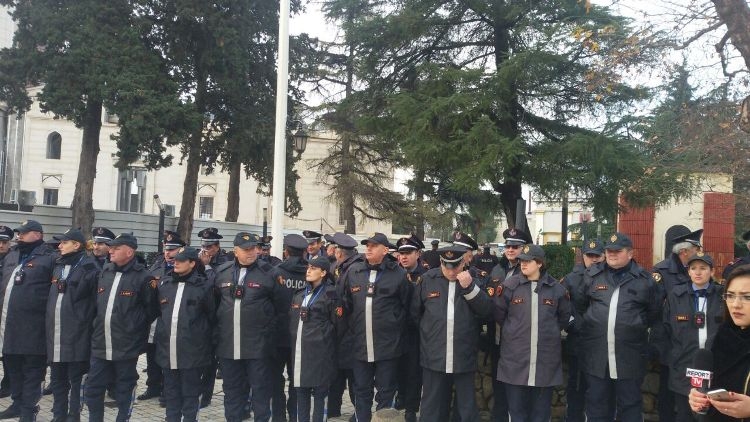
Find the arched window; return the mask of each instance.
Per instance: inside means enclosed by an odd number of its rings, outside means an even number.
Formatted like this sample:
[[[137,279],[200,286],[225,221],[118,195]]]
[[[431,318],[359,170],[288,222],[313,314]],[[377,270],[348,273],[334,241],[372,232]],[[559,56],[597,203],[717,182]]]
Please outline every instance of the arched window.
[[[53,132],[48,135],[47,140],[46,159],[61,159],[61,145],[62,139],[61,135],[57,132]]]

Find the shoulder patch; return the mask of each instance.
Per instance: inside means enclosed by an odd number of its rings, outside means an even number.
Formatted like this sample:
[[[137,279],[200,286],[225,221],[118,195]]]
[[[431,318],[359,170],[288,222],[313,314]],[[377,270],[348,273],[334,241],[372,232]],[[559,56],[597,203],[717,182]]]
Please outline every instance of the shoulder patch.
[[[98,291],[96,292],[100,294],[105,292],[105,288],[104,287],[100,287],[96,290]]]
[[[498,296],[502,296],[503,290],[504,289],[503,285],[498,285],[495,290],[495,296],[500,297]]]
[[[277,280],[278,284],[283,286],[285,283],[284,284],[284,280],[283,276],[279,275],[277,278]]]
[[[487,292],[488,296],[493,297],[495,293],[495,289],[492,287],[487,287]]]
[[[657,272],[653,272],[652,275],[653,278],[656,283],[660,283],[662,280],[662,276],[661,274]]]
[[[161,302],[159,303],[163,305],[168,303],[168,299],[167,298],[163,298],[159,301]]]

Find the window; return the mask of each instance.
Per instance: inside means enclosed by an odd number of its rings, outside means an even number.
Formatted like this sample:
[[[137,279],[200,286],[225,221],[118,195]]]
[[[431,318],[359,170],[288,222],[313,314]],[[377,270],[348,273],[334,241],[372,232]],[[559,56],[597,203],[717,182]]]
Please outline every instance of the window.
[[[43,204],[46,205],[54,205],[54,206],[58,205],[58,189],[52,189],[46,188],[44,189],[43,198]]]
[[[213,197],[201,196],[199,199],[199,218],[206,219],[213,219],[213,205],[214,199]]]
[[[122,170],[119,172],[118,195],[118,202],[117,209],[121,211],[138,212],[143,213],[145,205],[146,169],[132,169]]]
[[[46,159],[61,159],[61,144],[62,140],[61,135],[57,132],[53,132],[48,135],[47,140]]]

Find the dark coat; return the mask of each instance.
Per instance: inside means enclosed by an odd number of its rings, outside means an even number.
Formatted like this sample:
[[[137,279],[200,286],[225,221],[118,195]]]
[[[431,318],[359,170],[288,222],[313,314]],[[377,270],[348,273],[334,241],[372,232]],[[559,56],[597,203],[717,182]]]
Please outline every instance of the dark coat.
[[[0,288],[0,311],[2,315],[0,319],[0,340],[3,354],[46,355],[46,337],[45,320],[47,301],[56,256],[56,252],[46,244],[40,242],[22,262],[20,259],[20,251],[17,246],[13,246],[4,260],[2,279],[2,284]],[[23,272],[23,279],[20,284],[13,281],[18,269]],[[23,264],[22,271],[18,265]]]
[[[152,279],[156,281],[157,286],[161,285],[165,276],[170,275],[173,269],[173,263],[168,265],[163,255],[159,255],[149,269]],[[154,344],[155,340],[154,340],[157,322],[155,319],[149,327],[149,333],[147,342],[150,344]]]
[[[695,353],[699,348],[699,329],[695,324],[696,298],[692,288],[692,284],[683,284],[674,287],[665,302],[663,313],[664,332],[671,342],[670,353],[668,360],[670,368],[670,389],[684,396],[688,395],[691,388],[690,379],[685,376],[686,369],[693,361]],[[705,322],[707,333],[705,348],[710,349],[714,338],[723,320],[725,304],[721,297],[724,288],[712,281],[707,288],[707,295],[706,306],[702,311],[706,313]]]
[[[565,340],[566,348],[566,353],[576,356],[580,354],[580,336],[579,331],[582,320],[582,316],[576,314],[574,305],[570,307],[573,318],[566,329],[568,334]],[[562,279],[561,283],[567,290],[571,297],[571,304],[576,302],[575,295],[579,290],[584,278],[586,267],[582,264],[576,264],[571,272]]]
[[[243,269],[236,261],[227,262],[215,269],[215,285],[218,293],[217,322],[218,343],[216,354],[219,358],[234,359],[259,359],[272,356],[275,352],[277,344],[278,322],[284,320],[282,314],[288,312],[288,305],[284,297],[284,288],[273,277],[275,268],[263,260],[257,260],[247,268],[244,278],[238,281]],[[235,298],[232,292],[239,288],[245,292],[242,298]],[[239,320],[234,319],[236,307],[240,316]],[[235,345],[235,329],[238,334]]]
[[[423,274],[421,283],[416,285],[410,309],[411,317],[419,325],[420,351],[420,363],[423,368],[442,373],[463,373],[476,371],[479,335],[479,328],[481,321],[488,318],[492,311],[492,302],[485,292],[478,286],[478,280],[474,279],[467,288],[462,288],[457,281],[451,282],[444,277],[440,268],[434,268]],[[453,316],[453,338],[448,338],[448,319],[451,312]],[[449,297],[453,302],[453,309],[448,309]]]
[[[371,269],[365,261],[352,264],[343,276],[344,289],[343,296],[345,311],[354,338],[353,351],[355,359],[371,362],[396,358],[402,354],[402,340],[403,328],[406,321],[409,306],[408,301],[411,287],[406,278],[406,272],[395,262],[386,258],[382,263]],[[375,291],[373,297],[368,297],[368,285],[371,278],[375,281]],[[372,333],[366,331],[366,320],[371,317]],[[368,316],[366,311],[368,300],[372,303],[372,313]],[[371,336],[373,348],[368,354],[367,339]]]
[[[87,256],[84,250],[71,256],[58,258],[53,273],[52,285],[49,290],[46,315],[47,357],[50,362],[88,362],[91,351],[92,322],[96,314],[96,298],[97,283],[100,270],[95,258],[91,256]],[[67,277],[63,278],[63,274],[67,266]]]
[[[676,286],[691,286],[691,281],[686,268],[679,259],[678,255],[672,253],[668,258],[658,263],[654,266],[652,275],[661,293],[666,298]],[[660,363],[667,366],[669,363],[670,350],[671,344],[668,333],[663,331],[664,326],[660,324],[653,328],[649,338],[653,353],[654,352],[658,353]]]
[[[353,352],[354,346],[354,336],[350,326],[346,323],[344,328],[337,333],[337,364],[339,369],[352,369],[354,362]],[[332,272],[335,283],[336,289],[340,298],[343,298],[344,290],[344,284],[341,278],[353,263],[358,262],[365,260],[361,254],[355,253],[347,258],[342,262],[337,264],[333,264],[332,268]]]
[[[750,377],[750,333],[747,329],[743,330],[738,327],[730,320],[720,327],[711,348],[714,360],[714,378],[711,384],[712,389],[722,388],[726,390],[747,395],[750,394],[750,385],[748,381]],[[725,422],[738,420],[721,414],[711,407],[704,420],[711,422]]]
[[[637,379],[645,377],[648,354],[648,329],[661,321],[661,303],[664,298],[650,274],[632,261],[629,265],[619,271],[612,270],[604,263],[593,265],[587,269],[583,282],[575,294],[577,314],[582,316],[581,330],[582,371],[600,378],[607,378],[616,370],[617,379]],[[610,317],[610,304],[616,291],[618,299],[617,307],[613,314],[615,351],[614,366],[608,369],[608,325]]]
[[[134,258],[120,269],[112,262],[105,264],[98,281],[97,296],[97,308],[92,337],[92,356],[100,359],[111,360],[123,360],[137,358],[145,346],[147,340],[149,326],[156,317],[158,310],[156,283],[151,283],[152,278],[148,270]]]
[[[160,315],[157,319],[155,339],[157,364],[165,369],[186,369],[202,367],[211,363],[213,355],[212,335],[216,317],[214,287],[203,274],[194,271],[185,277],[171,273],[162,279],[158,291]],[[175,307],[179,311],[175,318]]]
[[[298,256],[291,256],[279,263],[275,268],[274,278],[283,287],[282,291],[284,298],[284,308],[289,310],[294,294],[307,286],[306,279],[307,261]],[[278,347],[285,348],[293,347],[288,330],[289,324],[288,313],[284,313],[278,323],[279,330],[278,337]]]
[[[562,384],[562,360],[561,331],[567,327],[571,314],[570,298],[565,287],[545,272],[537,283],[530,282],[524,275],[513,276],[503,282],[501,294],[494,299],[494,313],[495,321],[502,326],[501,351],[497,379],[508,384],[525,386],[548,387]],[[537,292],[537,309],[532,309],[532,289]],[[530,374],[532,352],[536,354],[534,375]],[[532,323],[532,312],[537,314],[536,331]],[[535,331],[537,336],[531,335]]]
[[[294,387],[308,387],[329,386],[337,369],[336,360],[336,341],[337,332],[343,321],[343,307],[334,285],[329,283],[324,283],[314,290],[309,292],[301,288],[294,296],[289,312],[289,322],[288,329],[290,334],[292,354],[291,382]],[[307,306],[307,321],[300,322],[300,313],[306,294],[312,294]],[[316,297],[311,306],[309,303],[312,297]]]

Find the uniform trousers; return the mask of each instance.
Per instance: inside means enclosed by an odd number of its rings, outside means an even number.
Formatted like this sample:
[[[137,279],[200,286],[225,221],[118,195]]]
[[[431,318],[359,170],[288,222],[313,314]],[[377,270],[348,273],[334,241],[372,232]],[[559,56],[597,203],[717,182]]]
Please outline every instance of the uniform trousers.
[[[406,345],[406,352],[401,357],[399,361],[399,374],[398,397],[397,402],[401,402],[402,406],[406,411],[415,413],[419,411],[420,398],[422,385],[422,369],[420,363],[419,336],[416,332],[412,337],[407,336]]]
[[[38,412],[37,405],[41,397],[42,391],[42,386],[46,373],[47,364],[45,355],[28,355],[6,354],[4,356],[7,366],[13,404],[19,408],[22,417],[31,418]]]
[[[586,395],[586,414],[588,422],[611,422],[615,413],[615,404],[617,417],[622,422],[643,422],[643,411],[641,389],[642,379],[622,379],[600,378],[586,373],[587,390]],[[615,401],[611,399],[614,392]]]
[[[201,397],[201,401],[205,403],[209,402],[213,396],[217,372],[218,365],[218,361],[216,357],[212,355],[209,365],[203,367],[203,371],[201,379],[202,386]]]
[[[347,388],[348,383],[348,393],[352,404],[355,404],[355,387],[353,371],[351,368],[347,368],[338,370],[329,390],[328,401],[329,416],[340,416],[341,414],[342,400],[344,392]]]
[[[355,360],[353,367],[355,382],[355,412],[358,422],[371,422],[373,397],[374,395],[373,388],[377,388],[377,394],[375,398],[377,410],[392,407],[397,385],[398,358],[393,358],[374,362],[370,362]]]
[[[162,368],[157,364],[155,359],[156,351],[156,345],[153,343],[147,343],[146,348],[147,365],[146,369],[147,377],[146,384],[148,389],[161,392],[163,387],[163,377]]]
[[[116,421],[121,422],[129,421],[132,409],[136,384],[139,377],[137,371],[137,358],[110,361],[92,356],[85,393],[86,401],[89,411],[89,422],[101,422],[104,418],[104,395],[108,386],[112,385],[118,409]]]
[[[297,387],[293,389],[296,390],[296,412],[298,422],[324,422],[327,418],[327,402],[328,386],[319,386],[317,387]],[[312,420],[310,416],[311,402],[311,396],[313,403],[313,409]]]
[[[267,422],[270,418],[270,398],[273,381],[271,377],[271,358],[257,359],[245,359],[237,360],[221,358],[221,364],[223,379],[225,418],[228,422],[241,422],[250,389],[252,389],[252,406],[256,422]]]
[[[568,357],[568,377],[566,391],[566,399],[567,403],[566,410],[566,422],[585,422],[585,397],[586,387],[585,376],[580,370],[579,356],[571,353]]]
[[[479,422],[479,414],[475,399],[475,391],[474,384],[475,372],[448,374],[423,368],[422,378],[423,383],[420,418],[420,422],[444,422],[448,420],[450,412],[451,396],[452,387],[455,387],[454,415],[458,415],[456,420],[462,422]]]
[[[54,362],[50,364],[51,370],[51,377],[56,379],[56,382],[51,384],[51,388],[53,396],[53,403],[52,412],[54,417],[63,418],[69,414],[80,414],[82,403],[82,379],[88,370],[88,362]]]
[[[505,390],[509,408],[510,420],[514,422],[547,422],[551,420],[551,406],[553,387],[538,387],[515,385],[505,383]]]
[[[657,409],[660,422],[675,422],[675,394],[669,389],[669,371],[670,369],[668,365],[660,365],[659,385],[659,389],[657,397]]]
[[[285,390],[286,380],[284,376],[284,368],[287,367],[287,372],[291,370],[292,365],[291,360],[292,353],[290,348],[277,348],[276,354],[272,359],[273,368],[272,366],[274,384],[271,399],[272,421],[285,421],[285,411],[288,412],[290,422],[296,421],[296,390],[290,387],[288,401],[285,395]]]
[[[164,393],[166,405],[166,422],[196,422],[200,404],[200,396],[203,389],[201,379],[204,367],[197,367],[195,368],[173,369],[163,369],[164,381]]]

